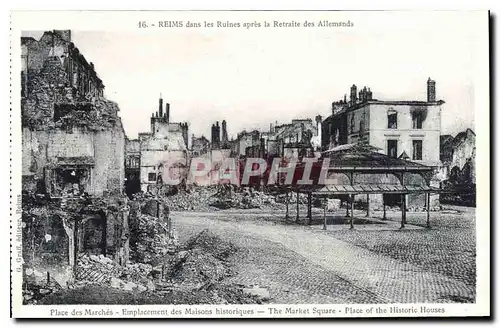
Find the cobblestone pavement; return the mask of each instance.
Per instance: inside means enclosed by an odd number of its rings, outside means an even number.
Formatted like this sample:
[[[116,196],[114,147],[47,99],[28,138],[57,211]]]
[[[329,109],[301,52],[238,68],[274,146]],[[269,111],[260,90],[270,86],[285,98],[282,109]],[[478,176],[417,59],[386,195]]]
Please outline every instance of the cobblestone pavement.
[[[475,297],[475,288],[463,280],[432,271],[424,266],[401,260],[385,253],[358,246],[353,241],[347,242],[343,241],[331,231],[324,231],[308,227],[290,224],[283,224],[275,219],[281,215],[262,213],[229,212],[198,213],[172,212],[174,223],[181,241],[206,228],[236,244],[241,250],[230,260],[234,263],[237,274],[231,278],[233,282],[249,285],[253,284],[268,287],[271,293],[272,303],[370,303],[393,302],[410,303],[425,302],[458,302],[473,301]]]
[[[474,212],[466,210],[456,213],[444,211],[440,213],[431,213],[431,229],[391,231],[361,231],[357,230],[335,231],[329,232],[333,237],[349,243],[392,258],[417,265],[429,271],[442,274],[459,280],[471,286],[476,286],[476,258],[475,217]],[[426,224],[425,214],[413,213],[407,213],[407,223],[422,226]],[[392,213],[387,217],[391,220],[400,221],[400,214]]]

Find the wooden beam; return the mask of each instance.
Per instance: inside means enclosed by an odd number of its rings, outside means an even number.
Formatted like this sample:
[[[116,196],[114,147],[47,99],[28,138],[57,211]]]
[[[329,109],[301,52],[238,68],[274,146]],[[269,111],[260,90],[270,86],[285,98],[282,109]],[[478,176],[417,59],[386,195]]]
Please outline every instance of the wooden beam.
[[[404,194],[402,194],[401,197],[401,227],[400,227],[401,229],[405,227],[405,223],[406,205],[406,198]]]
[[[286,211],[285,220],[288,220],[289,218],[289,196],[288,189],[286,189],[286,194],[285,192],[286,199],[285,197]]]
[[[299,189],[297,189],[296,192],[296,223],[300,222],[299,221]]]
[[[369,217],[370,215],[370,194],[367,194],[367,210],[366,217]]]
[[[426,207],[427,213],[426,212],[427,218],[427,222],[426,227],[428,228],[432,227],[430,225],[430,193],[427,193],[426,196],[426,203],[427,203]]]
[[[349,200],[349,195],[347,195],[346,206],[346,217],[347,217],[351,216],[349,214],[349,205],[350,207]]]
[[[349,200],[351,200],[350,207],[351,205],[351,214],[350,225],[350,229],[354,229],[354,223],[353,225],[354,215],[354,195],[350,195],[353,197]]]
[[[327,201],[326,199],[323,199],[324,205],[323,203],[324,207],[323,205],[324,211],[324,217],[323,230],[327,230],[327,219],[326,215]]]
[[[308,199],[307,209],[308,225],[311,225],[312,221],[312,193],[309,191],[307,195]]]
[[[385,195],[383,194],[382,193],[383,205],[383,218],[381,219],[386,220],[387,220],[386,213]]]

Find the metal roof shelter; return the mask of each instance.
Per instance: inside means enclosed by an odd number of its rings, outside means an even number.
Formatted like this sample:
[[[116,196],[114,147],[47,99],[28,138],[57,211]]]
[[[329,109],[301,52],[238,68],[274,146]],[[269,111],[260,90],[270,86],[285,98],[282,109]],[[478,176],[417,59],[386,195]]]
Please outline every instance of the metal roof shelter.
[[[434,174],[434,167],[424,165],[399,158],[394,158],[378,152],[380,149],[372,146],[359,144],[346,144],[325,151],[317,163],[312,168],[310,178],[314,184],[302,185],[296,182],[301,179],[306,165],[302,163],[297,166],[292,184],[279,186],[286,192],[294,191],[298,193],[308,193],[308,211],[307,215],[310,224],[312,217],[312,195],[325,198],[336,195],[348,195],[351,211],[351,228],[353,228],[354,195],[361,194],[366,194],[369,199],[369,194],[401,194],[401,205],[402,212],[401,229],[406,222],[406,194],[426,194],[427,226],[430,227],[430,194],[443,192],[439,189],[429,185]],[[334,173],[343,177],[342,182],[333,184],[326,184],[322,181],[320,177]],[[386,184],[377,178],[392,175],[393,179],[386,179]],[[384,220],[386,217],[386,206],[384,201]],[[365,177],[370,177],[373,182],[367,182]],[[297,222],[299,218],[298,205],[297,200]],[[326,229],[326,210],[325,215],[324,229]],[[288,216],[288,203],[287,205],[287,218]],[[346,215],[349,216],[349,208]],[[324,165],[327,160],[328,165]],[[369,212],[368,206],[367,217]]]

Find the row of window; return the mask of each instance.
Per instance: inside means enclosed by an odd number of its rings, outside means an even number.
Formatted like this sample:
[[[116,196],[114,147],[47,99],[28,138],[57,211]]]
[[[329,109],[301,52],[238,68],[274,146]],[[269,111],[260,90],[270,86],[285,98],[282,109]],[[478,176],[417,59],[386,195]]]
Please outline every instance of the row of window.
[[[412,118],[412,128],[415,129],[422,129],[423,116],[423,112],[414,112],[411,114]],[[388,129],[397,129],[398,119],[397,114],[399,114],[395,111],[389,111],[388,114],[388,123],[387,125]]]
[[[421,140],[412,140],[412,154],[411,159],[414,160],[422,160],[423,145],[423,141]],[[394,139],[389,139],[391,140],[387,140],[387,155],[394,158],[398,158],[400,154],[398,154],[398,140]]]
[[[389,110],[387,118],[387,129],[397,129],[398,123],[398,113],[393,110]],[[412,119],[412,129],[422,129],[423,121],[424,116],[422,112],[417,112],[411,113]],[[363,133],[365,128],[365,119],[364,113],[359,122],[359,129],[360,133]],[[352,113],[350,120],[350,125],[349,125],[351,133],[354,133],[355,127],[355,122],[354,118],[356,117]]]

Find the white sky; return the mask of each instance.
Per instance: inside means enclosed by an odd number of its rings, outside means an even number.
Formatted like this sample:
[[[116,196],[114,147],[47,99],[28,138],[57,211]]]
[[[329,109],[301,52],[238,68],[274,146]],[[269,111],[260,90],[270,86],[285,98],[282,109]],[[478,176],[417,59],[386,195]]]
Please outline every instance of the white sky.
[[[330,115],[331,102],[341,99],[353,83],[360,87],[366,86],[371,88],[374,98],[382,100],[426,100],[426,81],[429,76],[436,81],[437,98],[445,101],[442,114],[442,134],[455,134],[467,128],[474,129],[474,85],[477,63],[488,59],[486,54],[476,51],[478,39],[487,37],[483,31],[475,31],[473,17],[464,14],[438,15],[416,20],[405,17],[384,17],[381,12],[380,23],[368,25],[357,19],[355,27],[348,29],[323,28],[281,29],[165,29],[160,32],[145,32],[141,29],[121,31],[73,31],[73,41],[88,60],[93,62],[106,87],[105,96],[119,104],[124,125],[129,138],[136,138],[138,132],[148,132],[151,113],[157,110],[159,94],[170,104],[171,121],[190,121],[190,134],[210,136],[210,126],[216,121],[226,119],[230,138],[243,129],[260,128],[267,131],[270,122],[286,123],[293,118]],[[42,33],[28,33],[37,39]]]

